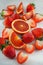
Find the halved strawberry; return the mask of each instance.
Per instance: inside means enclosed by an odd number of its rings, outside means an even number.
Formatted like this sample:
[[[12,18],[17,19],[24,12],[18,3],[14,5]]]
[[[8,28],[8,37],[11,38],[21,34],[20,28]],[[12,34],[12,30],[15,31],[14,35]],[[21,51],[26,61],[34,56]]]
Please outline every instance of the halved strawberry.
[[[14,11],[16,9],[16,5],[8,5],[7,8],[9,10]]]
[[[35,23],[39,23],[39,22],[43,21],[43,15],[37,13],[37,15],[36,13],[34,17],[33,15],[33,21],[34,19]]]
[[[26,44],[25,49],[26,52],[28,53],[32,53],[33,52],[35,48],[34,49],[34,45],[32,45]]]
[[[27,21],[31,28],[35,28],[37,25],[33,19],[32,18],[28,20]]]
[[[27,20],[31,18],[33,14],[33,11],[31,11],[24,14],[24,16],[25,16]]]
[[[13,20],[13,18],[11,17],[6,17],[4,20],[4,26],[7,28],[11,28],[11,24]]]
[[[28,58],[27,54],[23,53],[25,52],[20,51],[17,56],[17,60],[19,64],[21,64],[25,62]]]
[[[35,45],[36,49],[41,50],[42,50],[43,46],[43,41],[37,40],[36,39]]]
[[[37,29],[33,29],[32,32],[36,39],[37,38],[41,38],[43,36],[42,29],[43,28],[35,28]]]
[[[31,3],[27,5],[26,11],[29,12],[35,9],[35,4],[33,3]]]
[[[5,17],[8,16],[12,15],[14,12],[9,10],[5,10],[3,9],[1,13],[1,16]]]
[[[13,59],[16,55],[16,53],[14,47],[10,45],[6,46],[5,49],[4,47],[2,51],[4,55],[11,59]]]
[[[4,28],[2,32],[2,37],[6,39],[9,38],[10,30],[12,30],[8,28]]]

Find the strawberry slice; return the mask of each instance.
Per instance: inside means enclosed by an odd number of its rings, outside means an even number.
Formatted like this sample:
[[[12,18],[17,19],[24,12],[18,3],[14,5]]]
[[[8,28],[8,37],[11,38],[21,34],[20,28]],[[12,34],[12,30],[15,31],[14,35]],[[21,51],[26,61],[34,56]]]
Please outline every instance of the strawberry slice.
[[[33,20],[37,23],[41,22],[42,20],[43,22],[43,15],[37,13],[37,15],[36,13],[34,17],[33,15]]]
[[[12,15],[14,12],[9,10],[5,10],[3,9],[1,13],[1,16],[5,17],[8,16]]]
[[[8,5],[7,8],[8,10],[13,11],[17,8],[16,7],[15,5]]]
[[[10,38],[9,37],[9,36],[11,29],[7,28],[4,28],[2,32],[2,37],[6,39]]]
[[[37,40],[36,39],[35,46],[37,50],[42,50],[43,46],[43,41]]]
[[[31,28],[35,28],[37,25],[33,19],[32,18],[28,20],[27,21]]]
[[[27,5],[26,11],[29,12],[35,9],[35,4],[33,3],[31,3]]]
[[[34,45],[32,45],[26,44],[25,49],[26,52],[28,53],[32,53],[33,52],[35,48],[34,49]]]
[[[43,32],[42,28],[35,28],[37,29],[33,29],[32,32],[36,39],[37,38],[41,38],[43,35],[43,34],[42,30]]]
[[[28,12],[24,14],[27,20],[31,18],[33,14],[33,11],[29,11],[31,12]]]
[[[16,53],[14,47],[10,45],[6,46],[5,49],[4,47],[2,51],[4,55],[11,59],[13,59],[16,55]]]
[[[25,62],[26,62],[26,61],[28,58],[27,54],[23,53],[25,52],[20,51],[17,56],[17,60],[19,64],[21,64]]]

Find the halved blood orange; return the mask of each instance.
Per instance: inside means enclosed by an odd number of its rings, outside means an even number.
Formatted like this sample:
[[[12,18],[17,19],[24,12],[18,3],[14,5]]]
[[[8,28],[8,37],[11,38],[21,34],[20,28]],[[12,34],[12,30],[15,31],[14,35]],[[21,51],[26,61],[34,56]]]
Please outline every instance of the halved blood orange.
[[[19,14],[23,13],[23,3],[21,2],[18,7],[16,11],[17,14]]]
[[[12,24],[12,29],[16,32],[20,34],[23,34],[29,31],[30,29],[30,25],[28,23],[21,19],[17,19],[13,21]]]
[[[9,36],[9,39],[10,43],[15,47],[13,48],[19,49],[23,48],[24,44],[24,43],[17,34],[13,31],[12,30]]]

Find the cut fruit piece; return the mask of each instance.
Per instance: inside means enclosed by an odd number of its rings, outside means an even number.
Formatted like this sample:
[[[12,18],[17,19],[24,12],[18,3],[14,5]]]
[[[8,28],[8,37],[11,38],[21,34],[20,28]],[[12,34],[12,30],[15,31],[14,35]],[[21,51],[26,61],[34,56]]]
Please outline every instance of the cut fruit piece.
[[[24,14],[27,20],[28,20],[32,17],[33,13],[33,11],[29,11],[31,12],[28,12]]]
[[[37,15],[36,13],[34,17],[33,15],[33,21],[34,19],[35,23],[39,23],[39,22],[43,21],[43,15],[37,13]]]
[[[19,49],[23,48],[24,44],[24,43],[17,34],[13,31],[12,30],[9,36],[9,40],[12,45],[17,49]]]
[[[42,33],[43,29],[41,28],[35,28],[37,29],[33,29],[32,32],[36,39],[39,38],[39,40],[42,36],[43,38],[43,31]]]
[[[19,19],[22,19],[26,21],[27,19],[25,15],[23,15],[19,17],[21,18]]]
[[[1,37],[0,38],[0,45],[6,44],[5,43],[5,39]]]
[[[42,50],[43,46],[43,39],[42,41],[38,40],[36,40],[35,45],[36,49],[41,50]]]
[[[8,10],[13,11],[17,8],[16,7],[15,5],[8,5],[7,8]]]
[[[11,24],[13,20],[13,18],[11,17],[6,17],[4,20],[4,26],[7,28],[11,28]]]
[[[16,32],[20,34],[23,34],[29,31],[30,29],[30,25],[28,25],[28,23],[21,19],[17,19],[13,21],[12,24],[12,29]]]
[[[13,20],[21,18],[20,17],[20,15],[16,13],[15,12],[12,16],[12,18]]]
[[[25,51],[28,53],[32,53],[33,52],[35,48],[34,49],[34,45],[32,45],[26,44]]]
[[[27,22],[28,22],[31,28],[35,28],[37,25],[33,19],[32,18],[26,21]]]
[[[31,3],[27,5],[26,11],[29,12],[35,9],[35,4],[33,3]]]
[[[23,41],[26,43],[31,43],[34,39],[34,35],[32,33],[28,32],[29,33],[25,33],[22,37]]]
[[[23,3],[21,2],[18,7],[16,11],[17,14],[23,14],[23,10],[24,12],[23,7]]]
[[[0,49],[2,49],[2,46],[5,45],[5,39],[1,37],[0,38]]]
[[[4,17],[12,15],[14,12],[9,10],[5,10],[3,9],[1,13],[2,16]]]
[[[4,47],[2,51],[4,55],[11,59],[15,58],[16,54],[14,47],[10,45],[6,46],[5,49]]]
[[[3,29],[2,33],[2,37],[6,39],[10,37],[9,36],[11,29],[7,28],[6,28],[4,29]]]
[[[17,60],[19,64],[21,64],[25,62],[26,62],[26,61],[28,58],[27,54],[23,53],[25,52],[20,51],[17,56]]]

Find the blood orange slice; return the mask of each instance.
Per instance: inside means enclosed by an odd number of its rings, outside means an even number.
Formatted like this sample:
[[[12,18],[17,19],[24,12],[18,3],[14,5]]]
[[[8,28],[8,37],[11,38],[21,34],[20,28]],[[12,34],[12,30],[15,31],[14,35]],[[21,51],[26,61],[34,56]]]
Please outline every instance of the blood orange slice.
[[[23,34],[29,31],[30,29],[30,25],[28,23],[21,19],[17,19],[13,21],[12,24],[12,29],[16,32],[20,34]]]
[[[16,11],[17,14],[22,14],[23,12],[23,3],[21,2],[18,7]]]
[[[13,48],[19,49],[23,48],[24,44],[24,43],[17,34],[13,31],[12,30],[9,36],[9,39],[10,43],[15,47]]]

